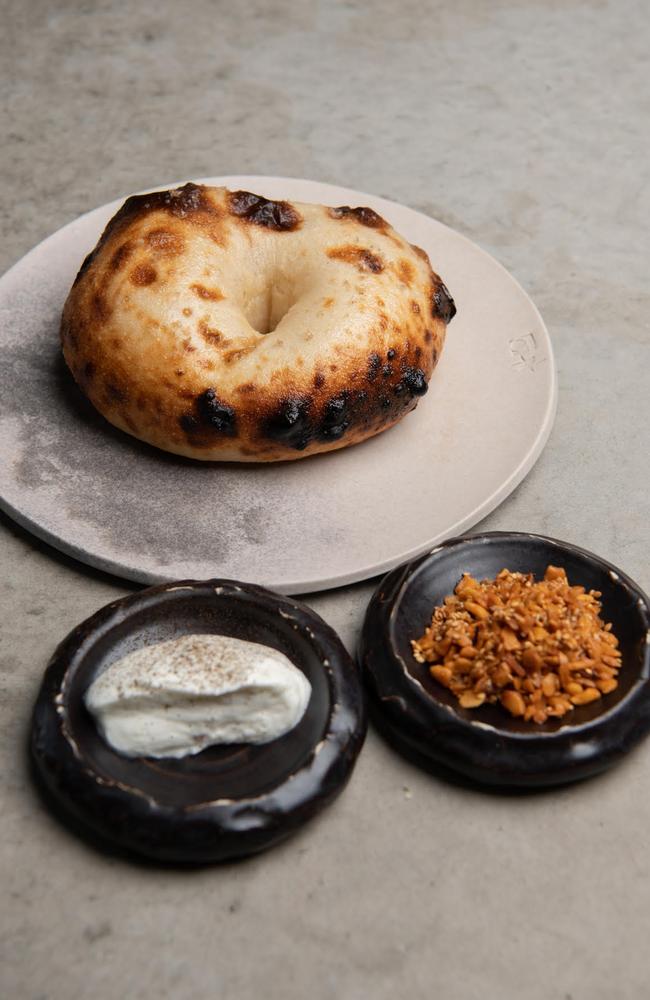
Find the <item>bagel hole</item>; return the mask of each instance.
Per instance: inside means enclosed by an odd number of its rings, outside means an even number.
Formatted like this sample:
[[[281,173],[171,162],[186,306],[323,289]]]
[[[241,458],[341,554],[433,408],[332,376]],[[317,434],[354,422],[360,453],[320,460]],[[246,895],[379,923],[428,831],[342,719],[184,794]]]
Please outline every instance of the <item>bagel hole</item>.
[[[274,332],[297,301],[297,292],[293,285],[277,283],[271,285],[268,289],[249,301],[245,310],[246,318],[255,331],[262,335],[267,335]]]

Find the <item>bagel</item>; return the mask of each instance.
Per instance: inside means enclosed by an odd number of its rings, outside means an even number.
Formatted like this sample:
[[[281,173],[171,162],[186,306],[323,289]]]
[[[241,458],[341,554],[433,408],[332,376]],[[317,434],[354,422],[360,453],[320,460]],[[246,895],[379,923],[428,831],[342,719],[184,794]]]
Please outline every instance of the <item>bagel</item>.
[[[95,249],[85,258],[64,307],[61,328],[62,352],[76,382],[98,411],[114,426],[160,449],[200,460],[264,462],[299,458],[357,443],[392,426],[418,404],[443,347],[446,325],[456,312],[453,300],[423,250],[411,245],[372,209],[272,201],[251,193],[189,183],[177,189],[130,197],[107,225]]]

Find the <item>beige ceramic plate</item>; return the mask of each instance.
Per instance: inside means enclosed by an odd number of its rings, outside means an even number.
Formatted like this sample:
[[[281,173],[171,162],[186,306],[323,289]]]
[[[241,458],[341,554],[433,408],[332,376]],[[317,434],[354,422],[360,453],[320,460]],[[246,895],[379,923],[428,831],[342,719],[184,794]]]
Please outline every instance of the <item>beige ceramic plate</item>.
[[[15,520],[51,544],[89,564],[146,583],[215,576],[245,579],[291,594],[329,588],[373,576],[472,526],[500,503],[528,473],[548,438],[556,407],[556,381],[551,343],[540,315],[520,286],[494,259],[458,233],[408,208],[365,193],[310,181],[271,177],[229,176],[206,181],[251,190],[267,196],[336,205],[370,205],[411,241],[424,248],[454,297],[459,311],[449,328],[446,346],[428,392],[416,410],[395,428],[359,446],[295,462],[267,466],[203,465],[160,453],[111,428],[86,405],[72,386],[59,356],[58,325],[62,305],[79,266],[122,199],[92,211],[45,240],[0,279],[0,504]]]

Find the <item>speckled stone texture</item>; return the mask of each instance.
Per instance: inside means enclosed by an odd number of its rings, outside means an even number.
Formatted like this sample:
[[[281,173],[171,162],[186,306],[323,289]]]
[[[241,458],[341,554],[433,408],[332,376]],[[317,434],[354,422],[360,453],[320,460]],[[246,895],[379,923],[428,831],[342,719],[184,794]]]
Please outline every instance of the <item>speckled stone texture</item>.
[[[534,297],[551,330],[561,375],[558,418],[547,449],[528,479],[481,527],[545,532],[593,549],[649,588],[650,522],[648,456],[650,339],[648,63],[650,28],[643,0],[563,2],[348,3],[258,2],[143,5],[27,2],[2,4],[2,270],[67,220],[122,193],[182,177],[244,172],[304,176],[372,191],[428,212],[482,244],[508,267]],[[32,791],[24,754],[29,714],[48,656],[68,629],[129,586],[92,572],[36,543],[5,519],[2,537],[1,864],[0,983],[2,995],[33,1000],[226,997],[238,1000],[443,998],[447,1000],[634,1000],[646,994],[650,963],[646,939],[650,870],[646,841],[650,818],[650,745],[643,746],[621,766],[587,784],[530,797],[488,796],[443,783],[405,764],[371,733],[349,787],[333,808],[278,850],[238,866],[190,872],[144,868],[94,852],[58,825]],[[371,584],[309,599],[353,648]]]

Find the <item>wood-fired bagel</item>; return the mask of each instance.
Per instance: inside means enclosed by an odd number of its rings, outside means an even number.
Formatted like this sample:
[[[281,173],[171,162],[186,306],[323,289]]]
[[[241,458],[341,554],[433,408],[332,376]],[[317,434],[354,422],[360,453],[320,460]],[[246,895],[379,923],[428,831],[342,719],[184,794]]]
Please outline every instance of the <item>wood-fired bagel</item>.
[[[298,458],[360,442],[400,421],[424,392],[443,345],[446,325],[456,312],[452,299],[423,251],[409,243],[371,209],[274,202],[254,194],[189,183],[178,189],[129,198],[109,223],[96,247],[84,262],[64,306],[61,333],[64,357],[78,385],[105,418],[126,432],[161,449],[196,459],[226,461],[271,461]]]

